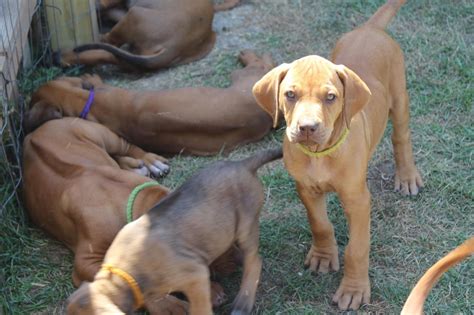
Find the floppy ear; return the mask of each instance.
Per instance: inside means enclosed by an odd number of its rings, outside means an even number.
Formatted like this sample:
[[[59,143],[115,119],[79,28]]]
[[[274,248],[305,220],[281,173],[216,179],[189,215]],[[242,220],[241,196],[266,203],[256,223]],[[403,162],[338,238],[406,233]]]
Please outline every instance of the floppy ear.
[[[268,112],[273,119],[273,127],[276,128],[278,123],[279,105],[279,87],[281,82],[284,78],[290,68],[290,64],[285,63],[275,68],[262,77],[253,87],[253,94],[258,104],[267,112]]]
[[[24,123],[25,134],[31,132],[44,123],[50,120],[63,118],[63,114],[61,108],[51,105],[44,100],[40,100],[30,106],[30,110],[25,114]]]
[[[344,88],[344,104],[343,113],[346,125],[349,129],[350,122],[353,116],[359,112],[368,102],[371,96],[370,90],[365,83],[357,74],[347,67],[343,65],[336,65],[336,71],[339,77],[343,84]]]

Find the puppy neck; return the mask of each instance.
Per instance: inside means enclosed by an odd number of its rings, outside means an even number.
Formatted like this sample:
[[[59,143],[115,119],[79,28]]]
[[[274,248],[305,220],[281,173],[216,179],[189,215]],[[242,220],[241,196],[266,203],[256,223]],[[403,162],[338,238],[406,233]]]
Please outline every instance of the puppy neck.
[[[101,270],[96,276],[95,281],[91,284],[94,286],[94,290],[97,294],[102,296],[116,306],[125,313],[128,314],[133,312],[135,303],[133,293],[129,285],[119,276],[106,271]]]

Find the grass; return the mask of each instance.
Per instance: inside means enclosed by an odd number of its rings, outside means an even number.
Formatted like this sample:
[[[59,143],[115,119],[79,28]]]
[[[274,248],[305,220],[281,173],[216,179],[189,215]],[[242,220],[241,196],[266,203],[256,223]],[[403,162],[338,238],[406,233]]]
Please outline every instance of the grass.
[[[473,2],[465,0],[448,1],[431,0],[427,1],[408,1],[387,30],[400,44],[405,53],[408,85],[411,102],[411,125],[415,158],[426,185],[421,194],[414,198],[402,197],[392,191],[394,165],[388,128],[371,162],[369,170],[369,185],[372,196],[372,238],[370,260],[370,276],[372,284],[372,303],[363,307],[358,313],[398,313],[411,288],[424,271],[442,256],[474,233],[474,195],[473,162],[474,135],[473,110]],[[364,21],[382,4],[382,0],[339,0],[335,1],[309,0],[252,0],[231,11],[220,13],[216,18],[231,26],[219,33],[216,47],[207,58],[197,62],[142,77],[136,74],[124,74],[112,67],[100,67],[94,70],[114,84],[139,88],[166,88],[207,84],[217,86],[227,86],[230,72],[239,66],[235,57],[240,49],[249,47],[261,52],[270,52],[278,64],[309,54],[327,56],[338,37]],[[311,239],[304,208],[296,195],[293,182],[280,161],[263,168],[259,173],[266,187],[267,197],[261,220],[261,254],[265,262],[255,308],[257,314],[314,314],[337,313],[337,309],[331,305],[331,298],[342,276],[341,272],[315,276],[303,268],[303,260],[311,243]],[[29,224],[20,205],[10,204],[4,212],[0,225],[1,306],[5,314],[58,314],[63,311],[64,301],[73,290],[70,279],[72,256],[63,246]],[[425,308],[427,314],[474,313],[474,260],[471,259],[448,271],[428,298]],[[200,167],[220,157],[202,158],[178,156],[172,159],[172,171],[162,184],[175,188]],[[330,195],[328,199],[328,211],[334,225],[341,253],[347,242],[347,224],[336,196]],[[262,141],[236,150],[229,157],[237,158],[246,156],[259,149],[276,146],[281,140],[283,132],[280,128]],[[239,284],[240,273],[224,281],[230,297],[234,296]],[[226,313],[231,308],[229,303],[220,309],[218,313]],[[237,17],[242,22],[232,24]],[[39,79],[49,77],[40,73]],[[4,184],[1,193],[9,188]]]

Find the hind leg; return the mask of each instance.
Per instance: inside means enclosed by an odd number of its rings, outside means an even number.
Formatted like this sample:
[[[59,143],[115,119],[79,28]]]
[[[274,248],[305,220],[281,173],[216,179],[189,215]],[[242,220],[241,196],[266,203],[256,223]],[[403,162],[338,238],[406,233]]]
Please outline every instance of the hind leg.
[[[250,314],[254,304],[257,287],[259,282],[262,265],[262,261],[258,254],[259,238],[258,216],[250,223],[250,229],[242,229],[238,237],[238,243],[243,255],[243,273],[242,280],[239,292],[233,304],[232,314]]]
[[[423,186],[423,182],[419,172],[416,168],[413,155],[409,124],[409,100],[405,80],[404,66],[398,68],[398,73],[395,72],[393,83],[391,87],[392,99],[392,106],[390,109],[390,116],[392,121],[393,127],[392,141],[394,152],[396,166],[395,183],[395,189],[405,195],[416,195]]]

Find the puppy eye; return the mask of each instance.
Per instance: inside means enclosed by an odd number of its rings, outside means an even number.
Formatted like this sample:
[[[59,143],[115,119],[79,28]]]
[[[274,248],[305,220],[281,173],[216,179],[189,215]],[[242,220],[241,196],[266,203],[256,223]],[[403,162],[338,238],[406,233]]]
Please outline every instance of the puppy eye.
[[[330,102],[334,101],[336,99],[336,95],[333,93],[328,93],[327,97],[326,95],[326,100]]]
[[[294,92],[290,90],[291,91],[287,91],[284,93],[285,97],[289,100],[293,100],[297,97],[296,96]]]

